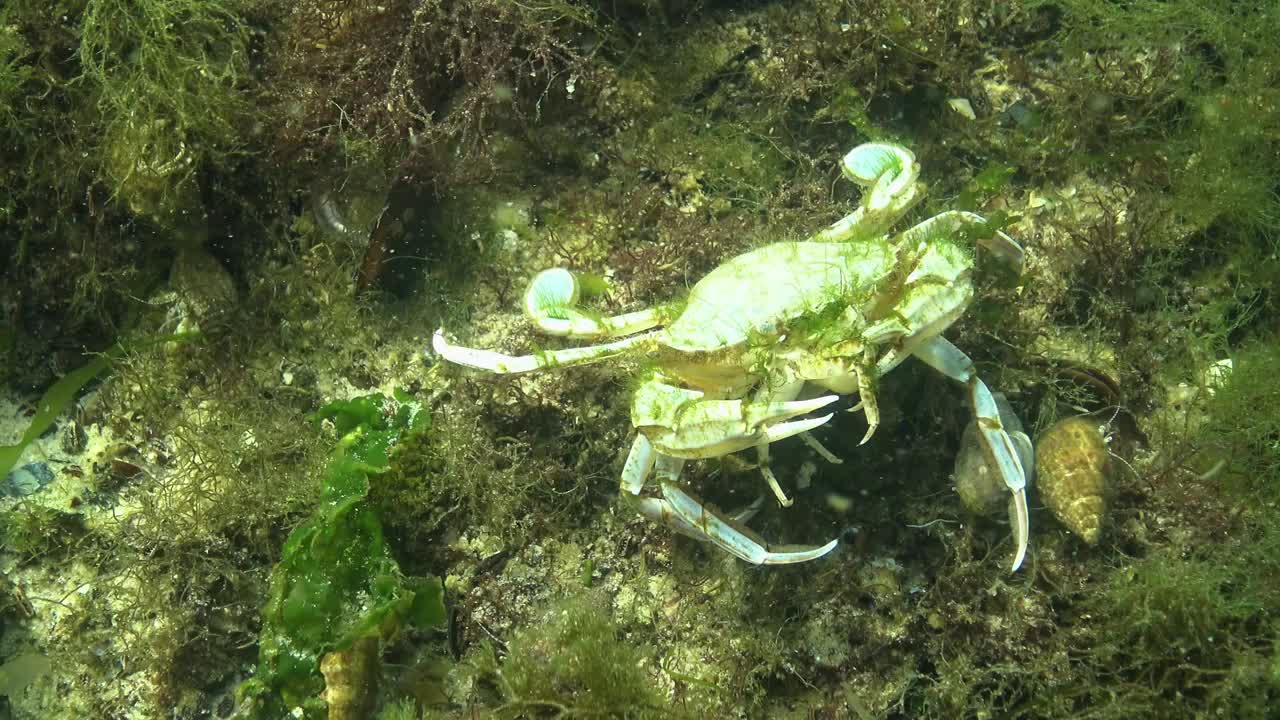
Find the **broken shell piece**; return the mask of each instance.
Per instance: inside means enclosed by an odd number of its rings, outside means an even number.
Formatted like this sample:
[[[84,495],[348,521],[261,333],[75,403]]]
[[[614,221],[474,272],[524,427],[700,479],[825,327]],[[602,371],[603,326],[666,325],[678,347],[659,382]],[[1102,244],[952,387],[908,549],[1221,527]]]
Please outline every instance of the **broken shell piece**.
[[[1099,540],[1106,517],[1112,469],[1107,445],[1097,422],[1086,417],[1072,417],[1057,422],[1041,435],[1036,445],[1038,489],[1048,508],[1067,528],[1092,546]]]

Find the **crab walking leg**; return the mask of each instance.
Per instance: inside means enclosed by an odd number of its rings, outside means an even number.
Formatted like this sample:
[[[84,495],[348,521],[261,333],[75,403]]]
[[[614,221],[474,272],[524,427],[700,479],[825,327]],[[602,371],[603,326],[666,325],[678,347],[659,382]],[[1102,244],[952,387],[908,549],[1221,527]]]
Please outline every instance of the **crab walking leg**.
[[[833,464],[842,464],[844,460],[837,456],[828,449],[810,433],[806,432],[800,434],[801,440],[828,463]]]
[[[937,335],[915,349],[914,354],[928,364],[954,380],[968,385],[980,439],[988,457],[1012,494],[1014,502],[1016,553],[1012,566],[1014,572],[1020,567],[1027,552],[1029,532],[1029,517],[1025,490],[1027,475],[1020,457],[1028,448],[1020,448],[1003,426],[999,417],[999,409],[992,394],[983,381],[975,373],[971,359],[947,340]]]
[[[826,460],[834,464],[839,464],[843,461],[834,455],[809,433],[809,429],[824,425],[833,415],[829,414],[821,417],[770,426],[764,437],[756,444],[757,464],[768,485],[782,507],[791,507],[794,501],[786,495],[770,466],[769,443],[798,434],[804,442]],[[792,432],[803,423],[812,423],[806,429]]]
[[[432,347],[435,353],[449,362],[499,374],[516,374],[563,366],[592,363],[619,355],[635,347],[656,343],[662,333],[657,331],[632,336],[609,343],[585,347],[546,351],[530,355],[514,356],[492,351],[455,345],[448,342],[442,327],[433,334]]]
[[[834,539],[822,546],[779,546],[774,550],[756,535],[730,518],[724,517],[703,505],[700,501],[673,482],[661,481],[663,510],[669,512],[686,526],[692,527],[698,538],[706,540],[745,561],[759,565],[793,564],[817,559],[828,553],[837,546],[838,540]]]
[[[580,339],[597,339],[619,337],[650,329],[662,323],[662,316],[659,311],[651,309],[614,316],[596,316],[577,309],[583,284],[578,275],[564,268],[552,268],[541,272],[533,278],[526,292],[524,301],[526,314],[537,327],[550,335]]]
[[[783,507],[791,507],[793,501],[782,491],[782,487],[769,465],[769,443],[793,436],[808,438],[814,443],[819,442],[809,436],[809,431],[826,423],[834,415],[829,414],[806,420],[793,420],[788,423],[780,423],[770,426],[764,433],[764,438],[754,446],[760,467],[760,474],[764,475],[764,480]],[[828,448],[818,445],[824,452]]]
[[[642,432],[634,442],[625,464],[621,484],[622,490],[631,495],[639,495],[650,472],[657,474],[664,498],[636,497],[633,501],[638,511],[653,521],[661,523],[697,540],[709,542],[746,561],[756,564],[789,564],[815,559],[829,552],[838,544],[836,539],[823,546],[781,546],[774,550],[742,525],[761,508],[760,498],[742,510],[726,517],[711,510],[678,486],[677,482],[685,460],[657,453]]]
[[[759,495],[752,503],[740,509],[730,513],[729,517],[732,522],[739,524],[744,524],[750,521],[759,511],[763,507],[764,499],[764,495]]]
[[[761,442],[756,444],[757,463],[760,471],[779,503],[783,507],[791,507],[795,501],[788,497],[778,481],[770,466],[769,446],[767,442]],[[806,436],[807,432],[801,435]]]
[[[761,440],[756,445],[757,464],[762,475],[779,503],[783,507],[789,507],[793,506],[793,500],[787,496],[777,479],[770,466],[769,442]],[[783,383],[775,387],[763,389],[758,395],[758,400],[763,400],[771,405],[777,403],[786,403],[794,400],[803,388],[805,383],[803,379]],[[811,443],[817,443],[807,431],[799,433],[802,438]]]
[[[1015,572],[1024,561],[1029,543],[1029,513],[1026,497],[1026,472],[1023,468],[1020,449],[1003,427],[999,419],[999,412],[990,391],[982,380],[975,375],[970,382],[971,400],[978,423],[980,437],[989,457],[993,460],[997,469],[1013,496],[1014,506],[1014,522],[1017,551],[1010,570]]]
[[[865,417],[868,427],[858,446],[864,445],[872,438],[880,423],[880,416],[878,403],[871,378],[875,370],[874,350],[869,347],[865,352],[863,362],[857,369],[857,383],[859,391],[860,405]]]

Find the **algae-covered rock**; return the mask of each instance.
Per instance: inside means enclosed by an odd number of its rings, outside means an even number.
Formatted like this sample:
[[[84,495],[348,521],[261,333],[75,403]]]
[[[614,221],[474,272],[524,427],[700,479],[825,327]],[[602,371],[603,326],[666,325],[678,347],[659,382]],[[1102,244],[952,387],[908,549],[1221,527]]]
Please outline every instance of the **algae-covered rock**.
[[[648,649],[621,638],[602,596],[588,591],[555,602],[540,619],[514,634],[507,643],[505,656],[500,659],[492,646],[482,645],[458,671],[468,694],[477,696],[479,688],[492,684],[498,691],[496,717],[533,717],[520,711],[539,708],[554,710],[557,717],[680,717],[666,703],[651,679],[652,656]]]
[[[1087,417],[1073,417],[1059,421],[1042,434],[1037,444],[1037,471],[1039,492],[1051,512],[1066,526],[1090,545],[1096,544],[1101,534],[1107,511],[1107,497],[1111,480],[1111,466],[1109,452],[1098,424]]]

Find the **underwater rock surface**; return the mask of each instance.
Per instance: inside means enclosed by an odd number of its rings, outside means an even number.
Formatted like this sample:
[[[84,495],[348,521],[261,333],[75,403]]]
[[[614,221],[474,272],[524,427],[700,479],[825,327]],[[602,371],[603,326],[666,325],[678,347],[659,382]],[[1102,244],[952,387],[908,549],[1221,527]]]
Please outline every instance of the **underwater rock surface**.
[[[1280,218],[1280,3],[1168,0],[941,3],[928,0],[676,0],[82,1],[0,4],[0,517],[0,679],[0,720],[246,718],[250,699],[272,720],[539,718],[995,718],[1123,720],[1182,717],[1271,720],[1280,689],[1280,460],[1276,460]],[[839,536],[841,549],[809,565],[760,569],[639,517],[619,500],[618,477],[635,434],[630,397],[652,364],[638,357],[562,372],[495,378],[423,359],[421,349],[440,326],[465,345],[534,356],[581,343],[540,334],[520,311],[521,292],[548,267],[599,281],[584,305],[593,317],[684,314],[691,286],[730,258],[828,226],[867,197],[842,177],[836,158],[864,142],[899,143],[914,153],[932,190],[894,226],[901,231],[946,208],[987,217],[980,234],[945,239],[973,260],[966,314],[945,332],[993,392],[1006,392],[1028,433],[1042,436],[1026,566],[1008,573],[1007,489],[986,466],[960,386],[912,358],[875,383],[882,423],[868,443],[851,395],[811,440],[777,443],[768,461],[794,506],[760,502],[752,531],[784,545]],[[353,450],[339,476],[326,475],[345,430],[318,407],[403,390],[431,422],[402,434],[381,463]],[[767,489],[751,450],[687,463],[680,481],[715,508],[750,507]],[[439,623],[408,623],[398,602],[424,577],[448,577]],[[1021,275],[973,244],[999,230],[1026,250]],[[785,277],[732,296],[733,309],[788,285]],[[823,298],[811,325],[825,327],[844,308]],[[861,306],[868,322],[892,321],[889,305]],[[876,359],[845,355],[829,358],[842,372]],[[787,346],[806,354],[802,328],[788,328]],[[1108,441],[1083,424],[1109,416]]]
[[[37,493],[54,480],[54,473],[45,462],[32,462],[17,468],[8,473],[0,482],[0,495],[11,497],[25,497]]]

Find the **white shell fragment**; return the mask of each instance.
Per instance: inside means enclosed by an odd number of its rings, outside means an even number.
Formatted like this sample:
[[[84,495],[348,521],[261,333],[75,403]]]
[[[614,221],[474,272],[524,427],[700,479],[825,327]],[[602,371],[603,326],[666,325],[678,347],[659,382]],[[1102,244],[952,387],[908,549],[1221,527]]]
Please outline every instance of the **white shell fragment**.
[[[970,101],[964,98],[952,98],[947,101],[948,106],[955,112],[969,120],[976,120],[977,118]]]

